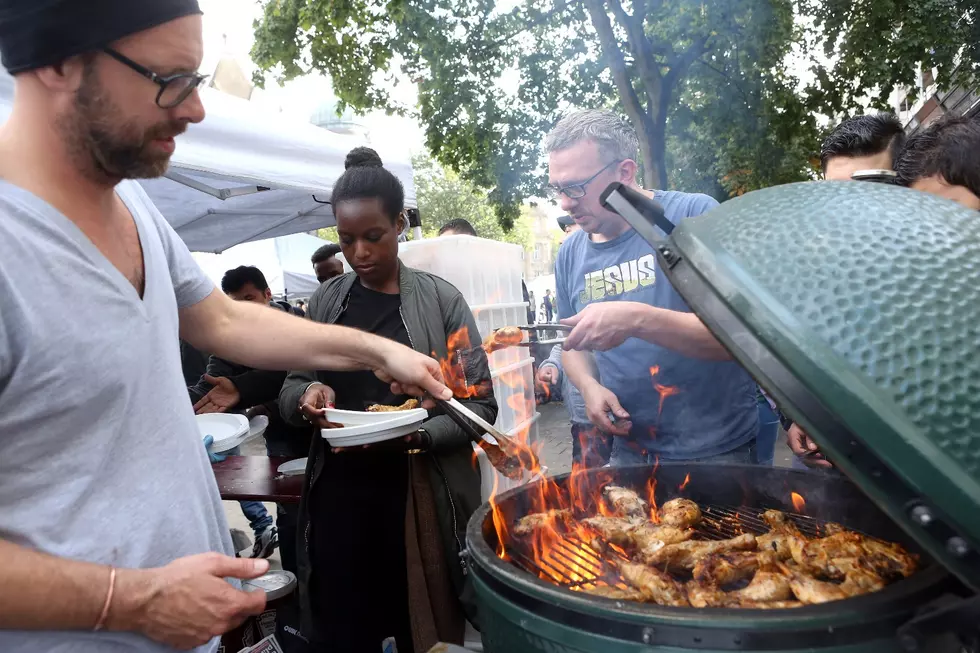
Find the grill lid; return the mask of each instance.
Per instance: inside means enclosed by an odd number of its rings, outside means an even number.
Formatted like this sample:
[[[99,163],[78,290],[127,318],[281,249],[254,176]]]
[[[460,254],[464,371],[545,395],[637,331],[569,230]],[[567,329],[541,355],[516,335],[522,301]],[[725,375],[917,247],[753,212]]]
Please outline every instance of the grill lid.
[[[602,195],[607,207],[622,214],[658,251],[659,264],[674,287],[728,350],[778,402],[782,410],[809,433],[831,460],[931,554],[975,590],[980,591],[980,233],[980,216],[951,202],[920,192],[879,184],[817,181],[756,191],[723,204],[703,216],[683,221],[666,240],[651,228],[651,220],[631,208],[638,200],[611,187]]]

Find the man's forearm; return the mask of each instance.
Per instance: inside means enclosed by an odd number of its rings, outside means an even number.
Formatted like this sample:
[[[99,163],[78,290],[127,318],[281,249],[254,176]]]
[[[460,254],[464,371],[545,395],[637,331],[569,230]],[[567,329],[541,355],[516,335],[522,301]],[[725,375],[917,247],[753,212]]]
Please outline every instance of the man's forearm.
[[[41,553],[0,539],[0,589],[0,630],[92,630],[101,615],[109,589],[110,567],[60,558]],[[139,570],[117,570],[113,599],[106,625],[107,629],[130,630],[126,617],[141,580]]]
[[[563,370],[572,384],[580,393],[584,393],[591,385],[599,383],[598,378],[598,373],[593,356],[589,352],[564,350],[561,357]]]
[[[631,330],[633,336],[677,352],[689,357],[708,360],[731,360],[730,354],[714,337],[704,324],[692,313],[671,310],[645,305],[639,305]]]
[[[309,369],[356,370],[381,368],[392,343],[376,336],[340,326],[320,324],[246,302],[234,302],[217,291],[200,303],[180,311],[182,337],[196,347],[212,351],[214,355],[254,368],[270,370]]]

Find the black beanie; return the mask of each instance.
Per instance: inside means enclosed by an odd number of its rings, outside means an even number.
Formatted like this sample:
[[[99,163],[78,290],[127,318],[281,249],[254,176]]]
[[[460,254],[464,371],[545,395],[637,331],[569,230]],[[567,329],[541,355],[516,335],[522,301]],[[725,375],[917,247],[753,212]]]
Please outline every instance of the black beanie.
[[[98,50],[121,38],[185,16],[202,13],[197,0],[0,0],[0,53],[4,67],[12,74],[23,72],[57,64],[70,57]]]

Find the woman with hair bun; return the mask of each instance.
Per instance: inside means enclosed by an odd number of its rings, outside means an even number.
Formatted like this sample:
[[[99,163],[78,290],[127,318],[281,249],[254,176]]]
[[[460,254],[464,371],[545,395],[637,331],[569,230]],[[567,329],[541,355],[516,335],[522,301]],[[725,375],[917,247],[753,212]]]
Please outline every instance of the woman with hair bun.
[[[299,565],[304,634],[310,637],[315,652],[380,653],[384,641],[393,637],[399,653],[423,653],[440,641],[462,644],[465,617],[476,618],[461,554],[468,519],[480,503],[480,477],[473,464],[469,437],[447,416],[430,410],[430,417],[410,440],[349,451],[329,450],[323,438],[315,437],[307,465],[308,482],[301,507]],[[353,271],[324,283],[309,300],[310,319],[357,328],[386,337],[444,361],[448,356],[448,338],[465,328],[474,347],[482,342],[473,315],[459,291],[441,278],[402,265],[398,258],[398,235],[406,226],[403,187],[373,149],[357,147],[346,156],[346,171],[335,184],[332,199],[341,249]],[[279,403],[284,418],[295,424],[309,422],[318,428],[329,428],[321,409],[333,405],[340,409],[363,410],[371,404],[400,405],[408,398],[396,395],[370,372],[317,372],[291,372],[283,387]],[[467,370],[466,386],[479,389],[474,397],[464,388],[453,388],[458,398],[491,424],[498,413],[486,360]]]

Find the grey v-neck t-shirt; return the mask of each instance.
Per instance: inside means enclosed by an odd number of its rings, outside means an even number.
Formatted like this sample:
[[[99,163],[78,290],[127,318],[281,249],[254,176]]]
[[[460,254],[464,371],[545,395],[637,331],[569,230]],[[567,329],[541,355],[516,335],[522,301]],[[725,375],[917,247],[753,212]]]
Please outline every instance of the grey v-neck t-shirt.
[[[29,192],[0,181],[0,539],[60,557],[128,568],[158,567],[187,555],[211,551],[234,554],[216,483],[194,419],[180,367],[177,310],[204,300],[215,288],[137,183],[124,181],[115,189],[134,217],[144,255],[145,289],[142,300],[133,286],[68,218]],[[133,633],[23,632],[0,630],[0,651],[7,653],[75,653],[154,652],[171,650]],[[197,651],[215,651],[216,641]]]

